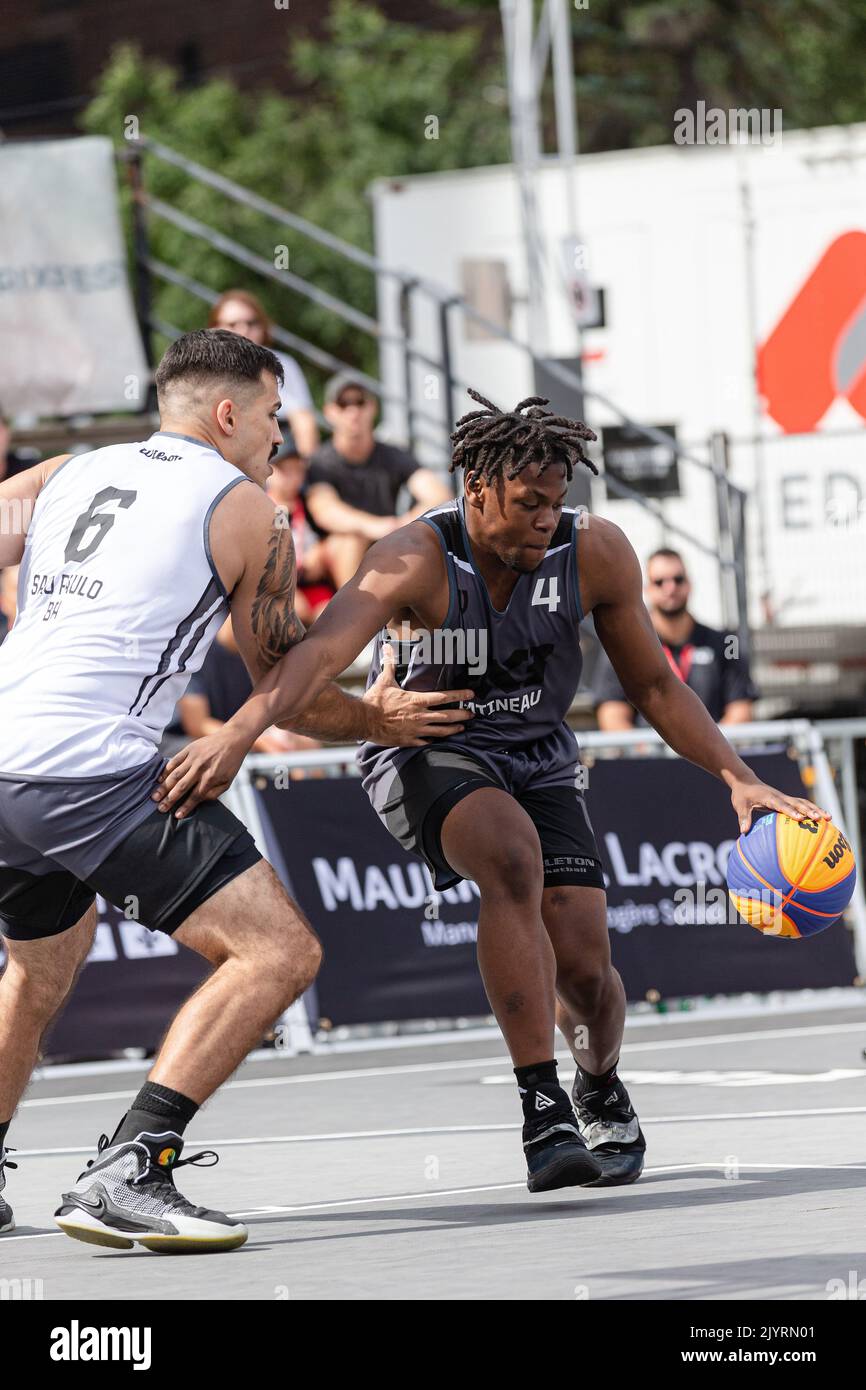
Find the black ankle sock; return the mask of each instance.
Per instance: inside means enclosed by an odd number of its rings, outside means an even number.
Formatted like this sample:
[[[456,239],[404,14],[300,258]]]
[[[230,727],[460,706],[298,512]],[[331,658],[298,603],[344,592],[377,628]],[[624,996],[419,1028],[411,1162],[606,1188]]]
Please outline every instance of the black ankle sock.
[[[182,1094],[156,1083],[146,1082],[135,1098],[129,1110],[122,1119],[111,1141],[112,1145],[134,1139],[142,1132],[149,1131],[158,1133],[168,1129],[180,1137],[199,1108],[198,1104]]]
[[[558,1108],[570,1106],[570,1101],[560,1085],[558,1078],[556,1060],[552,1060],[527,1066],[514,1068],[523,1108],[524,1119],[527,1123],[537,1121],[542,1114],[554,1111]]]
[[[547,1083],[558,1084],[557,1062],[552,1060],[515,1068],[514,1071],[519,1089],[523,1091],[537,1086],[541,1083]]]
[[[588,1091],[601,1089],[612,1084],[617,1078],[617,1070],[619,1059],[618,1057],[613,1065],[600,1075],[596,1075],[589,1072],[578,1064],[576,1076],[578,1094]]]
[[[11,1124],[11,1119],[4,1122],[0,1122],[0,1150],[1,1152],[5,1144],[6,1135],[10,1124]]]

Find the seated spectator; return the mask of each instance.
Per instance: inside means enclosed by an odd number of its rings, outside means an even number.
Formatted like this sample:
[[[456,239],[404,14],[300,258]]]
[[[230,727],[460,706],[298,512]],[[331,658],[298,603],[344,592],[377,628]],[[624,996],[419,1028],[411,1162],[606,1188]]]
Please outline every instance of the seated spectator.
[[[288,422],[300,454],[308,458],[318,445],[319,435],[310,392],[300,366],[291,356],[272,347],[272,323],[260,301],[248,291],[232,289],[222,294],[212,307],[208,321],[208,327],[227,329],[271,349],[283,367],[284,381],[280,387],[281,407],[279,418]]]
[[[675,550],[664,548],[653,553],[648,559],[646,596],[651,619],[669,664],[676,675],[696,693],[715,721],[724,724],[748,722],[752,719],[752,701],[758,698],[758,692],[752,681],[747,661],[738,654],[735,637],[697,622],[687,608],[691,587],[682,557]],[[602,649],[593,675],[592,689],[599,728],[605,731],[627,730],[639,725],[646,728],[647,722],[629,702],[606,653]]]
[[[210,649],[200,671],[192,677],[185,693],[178,703],[181,722],[187,738],[198,738],[216,731],[246,702],[252,690],[252,683],[235,641],[230,618],[227,618]],[[321,747],[319,741],[272,726],[263,733],[251,748],[253,752],[281,753]]]
[[[267,483],[268,494],[276,505],[285,508],[288,513],[294,542],[297,567],[296,613],[305,626],[309,626],[321,612],[335,592],[331,567],[328,540],[319,538],[309,523],[304,498],[308,463],[297,453],[293,442],[289,440],[272,460],[273,472]]]
[[[326,383],[324,413],[333,430],[332,440],[319,448],[311,458],[306,499],[307,510],[317,529],[328,538],[331,570],[338,589],[354,575],[366,550],[374,542],[453,496],[449,483],[429,469],[421,466],[408,452],[377,440],[374,433],[377,404],[374,396],[349,372],[341,372]],[[417,505],[398,516],[396,510],[398,495],[405,485]]]
[[[0,573],[0,644],[14,622],[17,610],[17,587],[19,571],[18,566],[4,568]]]

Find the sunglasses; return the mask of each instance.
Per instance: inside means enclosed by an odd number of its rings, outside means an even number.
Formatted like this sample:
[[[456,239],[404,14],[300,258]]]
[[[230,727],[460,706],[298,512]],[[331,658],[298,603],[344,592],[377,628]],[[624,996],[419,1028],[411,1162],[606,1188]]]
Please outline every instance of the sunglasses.
[[[240,328],[252,329],[261,326],[261,321],[258,317],[248,319],[238,319],[231,321],[221,321],[215,326],[232,331],[236,331]]]
[[[661,578],[651,580],[650,582],[653,586],[660,587],[667,583],[671,583],[678,586],[686,583],[686,576],[682,573],[670,576],[665,576]]]
[[[336,403],[339,409],[348,409],[353,407],[364,408],[369,402],[367,397],[340,398]]]

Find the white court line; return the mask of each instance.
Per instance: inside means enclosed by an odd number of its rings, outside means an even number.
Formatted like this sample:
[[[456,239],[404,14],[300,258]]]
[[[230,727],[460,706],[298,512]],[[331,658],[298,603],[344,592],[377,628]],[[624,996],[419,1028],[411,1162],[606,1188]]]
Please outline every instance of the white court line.
[[[524,1181],[488,1185],[386,1195],[282,1206],[268,1206],[227,1213],[235,1218],[277,1214],[292,1214],[310,1211],[420,1200],[438,1197],[469,1195],[527,1188]],[[738,1171],[776,1171],[811,1170],[824,1172],[833,1171],[866,1171],[866,1165],[854,1165],[741,1163]],[[725,1170],[725,1163],[693,1163],[689,1164],[660,1166],[645,1169],[645,1175],[656,1174]],[[37,1232],[25,1234],[0,1236],[0,1250],[7,1241],[43,1239],[66,1234],[60,1230],[56,1232]],[[559,1200],[569,1189],[557,1189]],[[726,1184],[733,1180],[725,1178]],[[607,1192],[612,1189],[598,1189]]]
[[[374,1197],[332,1200],[326,1202],[301,1204],[289,1206],[272,1206],[233,1212],[233,1217],[248,1217],[257,1215],[286,1214],[380,1203],[419,1200],[427,1198],[461,1195],[526,1188],[525,1182],[510,1182],[500,1184],[389,1195]],[[739,1164],[739,1171],[758,1170],[783,1171],[795,1170],[838,1171],[866,1171],[866,1165],[782,1164],[744,1164]],[[707,1170],[724,1170],[725,1163],[697,1163],[646,1168],[645,1175]],[[569,1189],[556,1189],[556,1195],[561,1200]],[[734,1180],[724,1178],[726,1184]],[[613,1189],[596,1189],[607,1192]],[[586,1192],[592,1189],[579,1189]],[[550,1194],[532,1194],[536,1196]]]
[[[697,1008],[669,1013],[628,1013],[625,1020],[625,1034],[636,1028],[661,1028],[732,1019],[765,1018],[771,1013],[775,1016],[861,1007],[866,1001],[863,990],[856,987],[839,987],[822,991],[812,997],[801,999],[796,991],[767,1006],[739,1000],[701,1003]],[[309,1055],[325,1057],[366,1052],[495,1040],[500,1036],[495,1024],[482,1024],[465,1028],[440,1029],[402,1034],[331,1040],[314,1044]],[[33,1080],[49,1080],[56,1077],[81,1076],[131,1072],[150,1069],[152,1058],[116,1058],[104,1061],[45,1064],[34,1070]],[[272,1062],[280,1060],[280,1053],[272,1048],[258,1048],[247,1056],[246,1062]]]
[[[316,1133],[284,1136],[260,1136],[245,1138],[195,1138],[195,1146],[218,1146],[222,1148],[258,1145],[291,1144],[457,1134],[477,1134],[520,1130],[522,1125],[517,1122],[414,1127],[394,1129]],[[866,1106],[714,1113],[647,1117],[641,1115],[641,1123],[645,1126],[699,1122],[849,1115],[866,1113]],[[15,1150],[18,1158],[69,1156],[91,1154],[94,1146],[84,1146]],[[188,1136],[187,1141],[191,1146],[193,1142]]]
[[[340,1081],[502,1066],[511,1067],[508,1056],[491,1057],[413,1064],[311,1072],[285,1076],[229,1081],[220,1091],[282,1085]],[[667,1048],[704,1046],[722,1043],[727,1044],[767,1039],[777,1039],[858,1032],[866,1036],[866,1017],[862,1023],[855,1023],[753,1031],[736,1034],[721,1034],[625,1044],[628,1054]],[[129,1090],[34,1098],[21,1101],[19,1108],[123,1099],[129,1098]],[[573,1061],[568,1051],[555,1052],[557,1060]]]
[[[300,1204],[287,1206],[272,1206],[233,1212],[233,1217],[249,1217],[258,1215],[302,1213],[302,1212],[381,1203],[420,1200],[427,1198],[462,1195],[526,1188],[526,1183],[522,1181],[471,1187],[436,1190],[404,1194],[392,1194],[369,1198],[338,1199],[325,1202]],[[751,1170],[787,1171],[791,1170],[842,1171],[866,1171],[866,1165],[780,1164],[739,1164],[740,1173]],[[645,1175],[699,1171],[724,1171],[725,1163],[694,1163],[690,1164],[660,1166],[644,1169]],[[556,1195],[561,1201],[569,1189],[557,1189]],[[725,1178],[726,1184],[733,1180]],[[612,1189],[599,1189],[607,1192]]]
[[[342,1207],[350,1207],[375,1203],[420,1200],[425,1198],[461,1195],[526,1188],[525,1181],[450,1189],[444,1189],[404,1194],[391,1194],[369,1198],[338,1199],[324,1202],[279,1206],[272,1206],[233,1212],[232,1216],[238,1217],[274,1214],[288,1214]],[[791,1170],[842,1171],[866,1171],[866,1165],[783,1164],[743,1164],[739,1165],[739,1172],[751,1170],[787,1171]],[[692,1171],[724,1171],[725,1163],[695,1163],[691,1164],[668,1165],[644,1169],[646,1174],[682,1173]],[[555,1193],[560,1200],[569,1189],[558,1189]],[[726,1184],[733,1180],[725,1178]]]

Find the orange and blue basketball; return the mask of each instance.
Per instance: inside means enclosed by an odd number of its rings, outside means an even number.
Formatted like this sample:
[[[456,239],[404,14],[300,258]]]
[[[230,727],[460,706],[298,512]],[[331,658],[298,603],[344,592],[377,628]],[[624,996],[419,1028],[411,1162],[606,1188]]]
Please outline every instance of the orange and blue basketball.
[[[828,821],[796,820],[774,812],[760,817],[745,834],[741,835],[732,849],[728,864],[727,880],[730,899],[745,922],[768,935],[796,939],[816,934],[836,922],[852,898],[856,879],[856,865],[851,845],[838,827]]]

